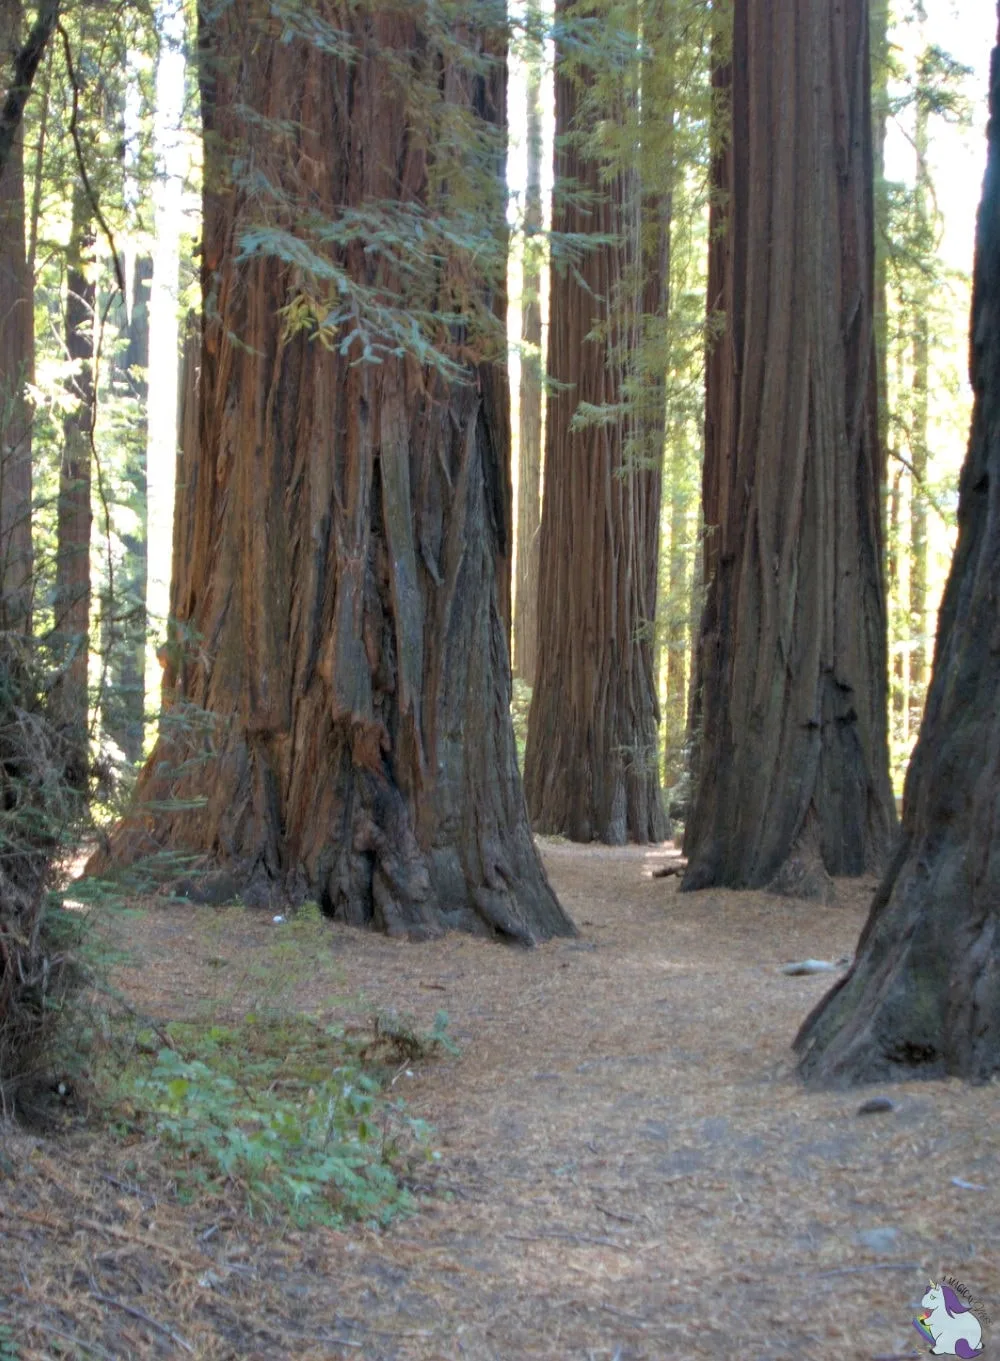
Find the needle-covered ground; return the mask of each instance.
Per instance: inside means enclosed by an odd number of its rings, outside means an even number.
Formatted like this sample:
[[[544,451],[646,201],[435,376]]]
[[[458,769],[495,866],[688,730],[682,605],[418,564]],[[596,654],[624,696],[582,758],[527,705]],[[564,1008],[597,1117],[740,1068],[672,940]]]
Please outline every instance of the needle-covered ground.
[[[912,1324],[929,1277],[956,1276],[995,1318],[984,1356],[1000,1356],[1000,1089],[938,1082],[848,1093],[807,1093],[796,1080],[789,1043],[832,975],[785,976],[782,964],[810,957],[835,960],[853,951],[873,884],[838,880],[835,907],[730,891],[679,894],[676,879],[652,877],[676,852],[582,847],[543,840],[545,866],[581,935],[526,952],[459,936],[413,945],[324,924],[304,968],[289,959],[289,927],[251,909],[195,907],[145,899],[137,915],[109,915],[102,925],[127,953],[114,978],[131,1003],[159,1021],[234,1022],[267,1004],[268,978],[283,990],[281,1006],[350,1029],[394,1008],[428,1031],[442,1010],[460,1054],[443,1051],[399,1064],[391,1094],[432,1125],[434,1158],[406,1163],[417,1208],[380,1229],[305,1227],[248,1213],[239,1183],[191,1198],[165,1149],[149,1134],[101,1131],[71,1118],[64,1133],[6,1133],[0,1183],[0,1357],[368,1358],[372,1361],[551,1358],[860,1359],[903,1357],[927,1351]],[[894,1108],[860,1115],[861,1102],[885,1093]]]

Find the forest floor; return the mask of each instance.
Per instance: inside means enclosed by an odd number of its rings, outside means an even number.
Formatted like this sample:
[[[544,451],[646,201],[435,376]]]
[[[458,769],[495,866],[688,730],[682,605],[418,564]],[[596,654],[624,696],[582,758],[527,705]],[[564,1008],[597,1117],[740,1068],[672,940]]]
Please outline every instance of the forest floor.
[[[832,976],[785,976],[781,964],[811,956],[831,960],[852,953],[874,885],[838,880],[835,907],[729,891],[679,894],[676,878],[652,878],[674,850],[588,848],[542,840],[544,862],[581,935],[526,952],[460,936],[412,945],[329,925],[326,948],[291,983],[295,1005],[335,1022],[364,1021],[373,1008],[399,1007],[427,1027],[442,1008],[462,1052],[414,1061],[396,1083],[412,1113],[432,1122],[438,1157],[416,1173],[417,1210],[384,1229],[276,1228],[247,1215],[237,1198],[182,1204],[167,1177],[134,1180],[135,1149],[85,1125],[42,1136],[8,1131],[0,1148],[0,1357],[366,1358],[375,1361],[692,1358],[894,1358],[927,1352],[911,1323],[929,1275],[958,1277],[993,1316],[984,1358],[1000,1357],[1000,1087],[937,1082],[842,1093],[807,1093],[795,1079],[790,1041]],[[129,959],[117,967],[117,985],[162,1022],[197,1013],[221,994],[220,1010],[250,1003],[238,981],[260,976],[286,929],[266,913],[146,902],[139,913],[113,921]],[[884,1089],[894,1109],[859,1115],[859,1104]]]

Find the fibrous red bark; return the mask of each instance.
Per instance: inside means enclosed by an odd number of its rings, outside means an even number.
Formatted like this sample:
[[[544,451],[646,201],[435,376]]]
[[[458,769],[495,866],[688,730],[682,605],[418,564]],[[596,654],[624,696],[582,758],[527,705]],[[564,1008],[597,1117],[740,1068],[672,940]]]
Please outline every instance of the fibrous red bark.
[[[867,3],[856,0],[831,8],[825,0],[736,0],[731,69],[731,140],[716,166],[726,225],[710,256],[709,308],[725,314],[725,332],[709,357],[704,485],[707,596],[698,663],[700,741],[693,806],[684,841],[689,863],[684,887],[773,885],[787,891],[825,893],[827,874],[855,874],[883,864],[896,818],[887,771],[885,610],[881,560],[880,487],[884,467],[878,439],[873,323],[872,159]]]
[[[314,6],[307,34],[283,32],[268,8],[237,0],[201,15],[201,76],[206,149],[202,344],[193,426],[191,381],[187,385],[165,691],[170,697],[157,747],[142,775],[136,812],[114,835],[111,855],[122,860],[161,846],[192,850],[235,870],[245,892],[316,896],[326,911],[349,922],[417,936],[458,925],[526,942],[573,931],[546,879],[530,834],[515,758],[508,652],[511,521],[507,379],[502,366],[469,353],[469,336],[457,321],[443,339],[462,374],[454,379],[398,349],[371,315],[355,317],[318,341],[312,325],[289,332],[282,317],[312,288],[317,326],[345,294],[336,284],[323,307],[317,249],[341,272],[344,289],[363,288],[397,315],[407,282],[389,234],[440,205],[444,174],[426,134],[428,120],[476,131],[481,144],[504,119],[503,29],[475,16],[448,31],[449,47],[431,40],[419,5]],[[423,301],[446,314],[486,287],[443,251],[422,261]],[[323,239],[353,212],[382,215],[387,238]],[[502,159],[497,155],[489,183],[502,222]],[[307,270],[297,260],[304,225],[309,226]],[[501,330],[505,303],[499,290],[489,299]],[[365,358],[361,329],[380,349]],[[278,253],[267,245],[279,227],[284,234]]]
[[[33,374],[33,288],[26,261],[22,115],[30,83],[20,65],[23,13],[21,3],[6,3],[0,12],[0,59],[3,63],[4,99],[0,145],[0,627],[18,632],[30,633],[33,561],[31,527],[31,413],[25,389]]]
[[[634,286],[635,258],[629,256],[627,209],[639,210],[641,196],[622,174],[606,185],[598,160],[581,146],[578,101],[588,75],[562,71],[556,54],[556,166],[553,232],[569,239],[590,234],[604,241],[585,248],[571,265],[552,263],[547,373],[552,383],[547,404],[539,579],[539,645],[525,759],[525,789],[534,828],[580,841],[600,840],[609,843],[661,841],[668,831],[659,793],[656,692],[653,653],[661,469],[629,454],[630,438],[642,442],[624,409],[628,355],[623,333],[622,288]],[[605,416],[573,425],[580,403],[604,410]]]
[[[974,405],[968,453],[960,481],[957,547],[942,602],[932,675],[920,733],[907,774],[901,834],[889,869],[874,898],[851,970],[806,1020],[796,1040],[803,1074],[815,1082],[840,1083],[950,1074],[983,1081],[1000,1070],[1000,630],[1000,270],[1000,50],[992,56],[988,163],[978,220],[970,351]]]
[[[513,638],[514,672],[530,687],[535,682],[537,652],[537,609],[541,491],[541,464],[543,364],[540,350],[542,339],[541,285],[542,281],[542,117],[541,96],[542,50],[540,41],[530,46],[527,90],[527,186],[524,227],[521,339],[526,348],[522,352],[519,408],[517,540]],[[535,6],[534,23],[541,21]]]

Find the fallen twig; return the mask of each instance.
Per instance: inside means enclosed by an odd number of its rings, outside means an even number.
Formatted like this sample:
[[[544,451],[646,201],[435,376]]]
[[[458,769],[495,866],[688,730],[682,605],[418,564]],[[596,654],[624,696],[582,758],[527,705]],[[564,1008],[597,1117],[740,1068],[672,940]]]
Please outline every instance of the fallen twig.
[[[627,1253],[632,1250],[631,1244],[621,1244],[610,1238],[582,1235],[564,1231],[557,1231],[553,1230],[530,1234],[507,1233],[504,1237],[511,1240],[526,1241],[538,1241],[546,1239],[557,1239],[596,1245],[608,1246]]]
[[[865,1265],[848,1266],[817,1272],[804,1272],[796,1273],[799,1277],[814,1278],[822,1278],[848,1274],[866,1274],[874,1271],[889,1270],[895,1270],[918,1271],[922,1269],[920,1263],[910,1262],[902,1262],[900,1263],[873,1263]]]
[[[638,1217],[633,1215],[625,1214],[614,1211],[599,1202],[594,1201],[594,1205],[600,1212],[617,1221],[624,1223],[633,1223],[638,1222]]]
[[[194,1349],[185,1339],[168,1327],[136,1307],[128,1304],[113,1297],[105,1295],[95,1290],[91,1290],[91,1296],[99,1302],[117,1309],[146,1324],[162,1334],[168,1337],[190,1354],[194,1354]]]
[[[139,1186],[122,1181],[103,1171],[100,1176],[104,1181],[128,1194],[147,1201],[153,1206],[157,1205],[156,1197]]]
[[[322,1334],[314,1334],[294,1331],[286,1329],[286,1335],[291,1340],[317,1342],[330,1346],[338,1346],[360,1350],[364,1348],[365,1343],[339,1336],[333,1336]]]

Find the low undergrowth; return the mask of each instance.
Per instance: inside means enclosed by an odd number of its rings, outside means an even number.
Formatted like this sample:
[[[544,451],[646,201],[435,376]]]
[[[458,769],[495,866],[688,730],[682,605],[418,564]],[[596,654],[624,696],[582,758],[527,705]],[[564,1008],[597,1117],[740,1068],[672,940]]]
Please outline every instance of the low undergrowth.
[[[106,980],[124,957],[88,914],[58,913],[90,979],[62,1020],[63,1046],[52,1055],[58,1091],[70,1090],[87,1111],[87,1123],[105,1125],[130,1152],[136,1175],[153,1160],[172,1179],[181,1200],[236,1193],[254,1217],[336,1226],[352,1220],[381,1226],[413,1207],[405,1178],[418,1161],[438,1156],[430,1148],[431,1130],[394,1095],[394,1078],[408,1064],[443,1048],[454,1051],[443,1011],[425,1034],[412,1019],[390,1011],[372,1015],[369,1026],[349,1030],[293,1009],[294,985],[328,946],[328,929],[315,905],[308,904],[276,929],[273,942],[255,965],[230,982],[226,955],[205,955],[205,962],[219,971],[219,991],[194,1019],[161,1024],[136,1014]],[[247,910],[237,905],[214,912],[206,943],[219,950]],[[136,910],[106,901],[102,906],[120,916]],[[87,896],[78,885],[71,890],[77,903]]]
[[[175,1173],[182,1198],[234,1185],[244,1194],[250,1212],[271,1217],[287,1214],[297,1223],[339,1224],[349,1219],[383,1224],[412,1206],[401,1176],[414,1156],[428,1151],[429,1129],[420,1121],[409,1117],[402,1102],[389,1097],[385,1071],[367,1067],[342,1031],[302,1016],[259,1018],[251,1013],[237,1026],[172,1025],[165,1032],[173,1047],[157,1047],[146,1062],[138,1061],[118,1080],[113,1110],[122,1139],[156,1137]],[[151,1031],[140,1035],[140,1045],[151,1046],[156,1036]]]

